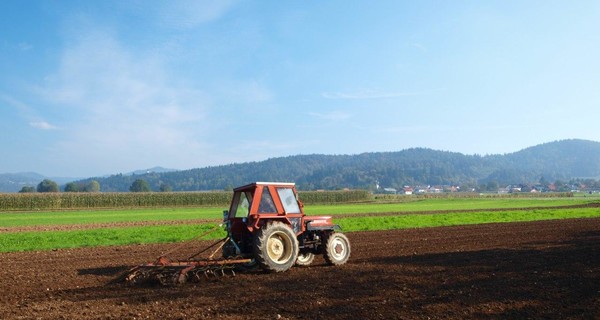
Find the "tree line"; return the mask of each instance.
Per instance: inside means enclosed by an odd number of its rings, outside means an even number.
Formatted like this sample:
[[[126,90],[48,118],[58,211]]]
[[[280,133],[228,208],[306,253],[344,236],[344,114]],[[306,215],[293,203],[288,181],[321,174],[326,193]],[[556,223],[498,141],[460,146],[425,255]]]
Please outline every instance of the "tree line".
[[[460,186],[462,190],[491,191],[507,185],[537,186],[542,185],[563,188],[579,183],[585,177],[590,177],[591,181],[581,182],[582,186],[594,188],[596,179],[600,178],[600,143],[586,140],[564,140],[531,147],[511,154],[499,155],[465,155],[461,153],[420,148],[414,148],[396,152],[378,152],[353,155],[302,155],[274,158],[258,162],[249,162],[170,172],[153,172],[127,175],[121,174],[85,179],[71,183],[68,191],[87,191],[85,186],[94,181],[98,182],[103,192],[151,191],[199,191],[226,190],[255,181],[284,181],[295,182],[299,190],[314,190],[359,189],[375,191],[377,187],[401,189],[405,186],[442,185]]]
[[[101,192],[99,182],[95,180],[92,180],[84,183],[82,182],[71,182],[66,184],[64,188],[64,192]],[[35,188],[31,186],[24,186],[18,193],[31,193],[35,192],[44,193],[60,192],[60,187],[56,182],[50,179],[44,179]],[[152,192],[148,183],[142,179],[136,179],[130,187],[128,191],[135,192]],[[160,191],[167,192],[172,191],[169,186],[165,186],[160,189]]]

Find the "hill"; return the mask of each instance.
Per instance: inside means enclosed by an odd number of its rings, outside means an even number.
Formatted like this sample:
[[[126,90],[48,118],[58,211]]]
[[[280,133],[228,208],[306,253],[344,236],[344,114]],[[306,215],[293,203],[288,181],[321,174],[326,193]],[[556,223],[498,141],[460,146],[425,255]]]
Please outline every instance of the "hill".
[[[50,179],[60,184],[65,183],[74,179],[73,177],[47,177],[41,174],[33,172],[24,172],[22,173],[8,173],[0,174],[0,192],[17,192],[21,190],[24,186],[31,186],[36,187],[42,180],[46,179]]]
[[[352,188],[373,189],[377,182],[382,186],[399,188],[405,185],[435,185],[439,184],[466,185],[475,185],[493,181],[503,184],[532,183],[539,181],[542,177],[548,181],[567,180],[574,178],[600,178],[600,143],[586,140],[564,140],[542,144],[509,154],[480,156],[421,148],[414,148],[396,152],[378,152],[353,155],[300,155],[268,159],[263,161],[233,164],[170,172],[154,172],[128,175],[120,174],[102,178],[92,178],[79,181],[84,183],[93,179],[99,182],[102,191],[127,191],[135,179],[145,179],[153,190],[159,190],[161,185],[168,185],[174,191],[219,190],[227,189],[253,181],[295,181],[301,190]]]

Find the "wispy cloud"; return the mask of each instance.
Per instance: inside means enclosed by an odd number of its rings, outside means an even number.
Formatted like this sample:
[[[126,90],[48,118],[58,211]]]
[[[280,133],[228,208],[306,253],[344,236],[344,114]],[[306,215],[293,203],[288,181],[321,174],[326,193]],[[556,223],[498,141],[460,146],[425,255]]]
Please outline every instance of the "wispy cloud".
[[[395,98],[407,96],[413,96],[423,94],[421,93],[399,92],[384,92],[372,90],[362,90],[354,92],[323,92],[322,96],[327,99],[334,99],[357,100],[361,100],[384,99]]]
[[[31,127],[44,130],[49,130],[58,129],[57,127],[44,120],[39,120],[41,118],[36,110],[27,104],[23,102],[18,100],[11,96],[0,92],[0,100],[16,109],[18,113],[21,118],[28,122]]]
[[[43,130],[53,130],[57,129],[57,127],[45,121],[38,121],[36,122],[31,122],[28,124],[32,127]]]
[[[247,81],[240,81],[230,82],[226,85],[223,93],[225,96],[232,97],[241,101],[250,102],[267,102],[272,100],[274,95],[272,91],[265,85],[258,81],[254,80]]]
[[[311,112],[307,114],[311,116],[322,120],[335,121],[341,121],[349,119],[351,116],[351,114],[345,112],[337,111],[334,111],[326,113],[321,113]]]
[[[200,90],[190,88],[169,74],[163,60],[159,57],[133,51],[121,45],[116,38],[107,33],[93,32],[84,35],[73,45],[65,49],[58,71],[47,78],[46,83],[38,91],[42,97],[65,115],[64,121],[76,134],[66,137],[59,145],[66,152],[77,150],[90,161],[117,161],[126,162],[145,157],[152,163],[162,162],[157,159],[173,159],[168,165],[178,165],[170,154],[177,154],[180,161],[189,161],[202,152],[202,135],[211,125],[205,121],[205,109],[209,101]],[[31,125],[41,129],[51,129],[52,124],[32,121]]]
[[[411,43],[410,46],[415,48],[419,50],[424,53],[427,53],[428,51],[427,47],[420,43]]]
[[[172,0],[170,1],[162,2],[162,5],[155,6],[152,10],[157,14],[159,23],[164,27],[181,30],[194,28],[205,23],[217,20],[223,16],[233,5],[236,2],[232,0],[221,0],[217,1],[205,0]],[[142,2],[144,6],[148,5],[144,2]]]

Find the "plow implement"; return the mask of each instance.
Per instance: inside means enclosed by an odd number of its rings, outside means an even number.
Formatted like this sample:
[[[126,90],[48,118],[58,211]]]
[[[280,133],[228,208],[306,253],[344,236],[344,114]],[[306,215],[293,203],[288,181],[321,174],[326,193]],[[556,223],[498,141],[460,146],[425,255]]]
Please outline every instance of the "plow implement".
[[[190,281],[199,281],[213,277],[217,277],[229,275],[235,276],[235,269],[237,265],[251,262],[251,259],[210,259],[200,260],[172,261],[162,257],[156,262],[137,266],[129,270],[124,278],[125,282],[135,285],[147,283],[158,283],[165,286],[178,285]]]
[[[175,259],[167,257],[187,245],[187,242],[177,247],[162,255],[153,262],[148,263],[136,266],[130,269],[118,279],[132,285],[136,285],[157,283],[166,286],[179,285],[189,281],[199,281],[203,279],[217,278],[228,275],[235,276],[235,269],[239,266],[252,263],[253,259],[239,256],[224,258],[213,258],[217,253],[221,252],[222,248],[230,239],[230,237],[226,237],[184,259]],[[221,226],[219,225],[205,233],[197,236],[191,240],[195,240],[213,232]],[[208,257],[201,257],[212,249],[213,249]]]

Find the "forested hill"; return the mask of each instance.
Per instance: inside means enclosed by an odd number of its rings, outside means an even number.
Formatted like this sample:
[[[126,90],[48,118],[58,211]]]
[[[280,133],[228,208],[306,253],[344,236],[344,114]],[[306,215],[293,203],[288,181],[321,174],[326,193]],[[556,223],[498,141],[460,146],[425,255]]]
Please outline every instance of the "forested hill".
[[[174,191],[215,190],[227,189],[254,181],[293,181],[303,190],[351,188],[373,189],[377,181],[381,187],[399,188],[405,185],[474,185],[495,181],[502,184],[535,183],[543,177],[548,181],[567,180],[574,178],[591,178],[598,179],[600,175],[600,143],[586,140],[564,140],[531,147],[511,154],[479,156],[420,148],[416,148],[395,152],[366,153],[355,155],[300,155],[269,159],[264,161],[235,164],[171,172],[124,175],[119,174],[104,178],[92,178],[80,181],[84,183],[93,179],[99,182],[102,191],[128,191],[135,179],[142,179],[148,182],[152,190],[157,191],[163,186]]]

